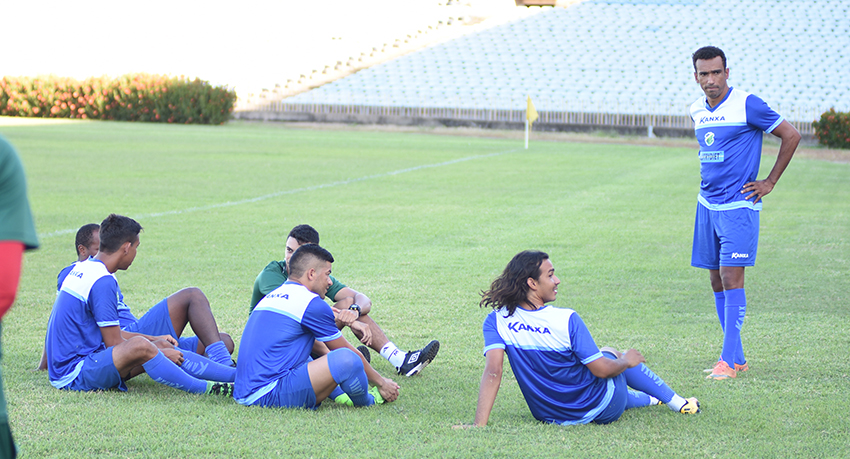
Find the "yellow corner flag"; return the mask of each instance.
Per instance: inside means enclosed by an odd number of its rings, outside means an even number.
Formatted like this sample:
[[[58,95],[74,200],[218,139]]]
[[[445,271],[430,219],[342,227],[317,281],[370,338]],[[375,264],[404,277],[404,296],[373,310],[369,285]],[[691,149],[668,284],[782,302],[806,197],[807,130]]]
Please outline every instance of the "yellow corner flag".
[[[527,96],[527,105],[526,118],[531,126],[538,118],[538,113],[535,108],[530,97],[531,96]]]

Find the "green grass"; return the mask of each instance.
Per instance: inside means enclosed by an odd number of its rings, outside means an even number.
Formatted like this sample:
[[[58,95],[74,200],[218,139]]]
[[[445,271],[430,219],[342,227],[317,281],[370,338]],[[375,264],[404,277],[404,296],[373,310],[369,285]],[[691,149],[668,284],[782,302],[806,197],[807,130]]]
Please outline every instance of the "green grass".
[[[43,247],[27,254],[17,302],[3,323],[4,375],[12,429],[25,457],[668,457],[847,457],[850,453],[850,376],[849,276],[850,165],[796,158],[764,206],[758,264],[747,273],[748,316],[742,336],[752,370],[730,382],[706,381],[702,372],[718,355],[722,341],[706,272],[688,266],[699,173],[693,148],[532,141],[529,151],[517,140],[406,133],[307,130],[285,125],[237,124],[215,127],[81,122],[0,127],[21,153],[28,175],[31,201]],[[127,301],[138,315],[178,288],[195,285],[208,294],[221,329],[239,339],[246,320],[253,279],[270,260],[282,259],[285,236],[294,224],[310,223],[322,233],[322,244],[335,255],[334,276],[373,299],[373,315],[399,347],[413,349],[436,337],[443,343],[438,358],[419,376],[399,380],[402,395],[395,403],[358,410],[327,403],[317,411],[246,408],[229,401],[195,396],[155,384],[145,374],[129,382],[130,392],[74,393],[52,389],[45,374],[32,371],[39,356],[59,270],[73,260],[73,232],[84,223],[101,221],[110,211],[136,217],[145,228],[136,263],[118,276]],[[699,397],[705,410],[697,416],[680,416],[663,407],[627,411],[614,425],[561,427],[534,421],[508,368],[488,428],[460,431],[450,426],[472,421],[483,364],[479,295],[513,255],[524,249],[547,250],[562,281],[556,305],[577,309],[600,345],[641,349],[652,368],[682,395]],[[377,371],[390,376],[391,365],[373,354]],[[765,156],[761,176],[765,176],[775,158]]]

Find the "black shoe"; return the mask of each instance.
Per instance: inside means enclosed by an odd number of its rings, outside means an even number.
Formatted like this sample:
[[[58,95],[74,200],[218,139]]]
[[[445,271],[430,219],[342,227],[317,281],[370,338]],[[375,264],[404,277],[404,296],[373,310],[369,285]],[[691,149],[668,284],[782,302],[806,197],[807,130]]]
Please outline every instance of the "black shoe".
[[[219,395],[227,397],[233,397],[234,387],[234,383],[221,383],[217,382],[212,384],[212,385],[206,394],[215,395]]]
[[[364,345],[359,345],[356,349],[362,354],[366,361],[366,362],[371,364],[371,357],[370,352],[368,347]]]
[[[396,369],[399,375],[412,376],[416,374],[426,367],[436,356],[439,350],[440,345],[437,340],[433,340],[420,350],[408,352],[405,357],[404,363]]]

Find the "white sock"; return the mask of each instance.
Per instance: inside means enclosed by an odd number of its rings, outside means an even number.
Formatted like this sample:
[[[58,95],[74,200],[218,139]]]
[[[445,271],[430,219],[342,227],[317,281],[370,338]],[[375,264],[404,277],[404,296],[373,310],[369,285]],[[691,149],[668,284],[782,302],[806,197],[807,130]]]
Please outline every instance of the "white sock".
[[[658,405],[660,401],[659,399],[653,396],[650,396],[650,406]]]
[[[676,393],[671,400],[671,401],[667,403],[668,407],[675,412],[679,412],[681,409],[688,401],[681,397]]]
[[[406,354],[397,348],[395,344],[389,341],[382,347],[380,352],[381,356],[388,360],[393,366],[397,367],[401,367],[404,361]]]

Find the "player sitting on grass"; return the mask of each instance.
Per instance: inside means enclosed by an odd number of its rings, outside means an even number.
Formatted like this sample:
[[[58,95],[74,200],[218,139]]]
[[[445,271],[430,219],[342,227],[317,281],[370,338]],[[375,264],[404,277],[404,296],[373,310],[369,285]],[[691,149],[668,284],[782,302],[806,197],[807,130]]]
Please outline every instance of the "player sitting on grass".
[[[114,273],[119,270],[126,270],[135,259],[141,226],[131,218],[112,214],[102,222],[100,232],[100,249],[96,256],[75,264],[62,283],[50,316],[45,343],[50,383],[58,389],[86,391],[108,389],[116,387],[123,391],[127,390],[124,380],[145,370],[154,381],[189,392],[232,395],[232,384],[211,381],[232,381],[235,377],[235,368],[216,363],[190,352],[180,352],[170,348],[178,342],[171,336],[150,336],[122,331],[119,327],[119,288]]]
[[[202,355],[206,354],[215,362],[227,365],[232,364],[231,354],[234,348],[233,340],[227,333],[220,333],[210,307],[210,303],[200,289],[192,287],[183,289],[169,296],[153,307],[138,320],[123,301],[123,295],[119,292],[119,301],[118,305],[120,326],[122,330],[149,335],[170,335],[178,341],[178,348]],[[78,231],[75,242],[79,263],[98,254],[100,241],[99,235],[100,227],[94,223],[83,225]],[[57,293],[68,273],[76,266],[76,262],[61,271],[58,276]],[[197,336],[180,337],[188,323]],[[46,355],[44,351],[38,369],[43,370],[47,369]]]
[[[256,306],[249,318],[242,334],[234,397],[238,403],[245,405],[316,409],[328,396],[337,399],[345,394],[356,407],[394,401],[398,396],[398,385],[393,381],[378,374],[345,339],[337,327],[331,307],[322,299],[333,282],[330,276],[334,259],[329,252],[316,244],[305,244],[300,246],[289,259],[289,278],[284,284],[266,295]],[[310,354],[315,340],[325,343],[331,351],[326,355],[311,361]],[[375,386],[370,390],[369,383]]]
[[[350,288],[331,277],[331,286],[327,291],[327,295],[334,303],[334,310],[341,311],[349,309],[357,313],[357,322],[366,325],[368,329],[365,334],[355,326],[351,327],[352,332],[365,344],[378,352],[392,364],[400,375],[409,376],[417,374],[435,358],[439,350],[439,341],[433,340],[420,350],[404,353],[389,339],[377,323],[368,315],[371,309],[371,300],[364,294]],[[251,312],[263,297],[283,284],[288,278],[287,265],[292,254],[302,245],[308,243],[319,244],[319,233],[309,225],[303,224],[295,227],[291,230],[285,243],[285,261],[273,261],[267,265],[255,280],[251,303]],[[327,352],[320,345],[315,350],[319,356]]]
[[[700,412],[697,398],[683,399],[643,364],[644,358],[637,350],[631,349],[622,354],[611,348],[598,348],[582,320],[574,310],[557,308],[546,303],[555,301],[559,282],[547,253],[526,251],[515,256],[487,291],[482,293],[480,305],[495,309],[485,319],[483,327],[486,363],[481,381],[474,426],[486,426],[501,384],[504,358],[507,353],[513,372],[533,416],[540,421],[565,425],[593,423],[606,424],[617,420],[626,409],[665,403],[674,411],[690,414]]]

